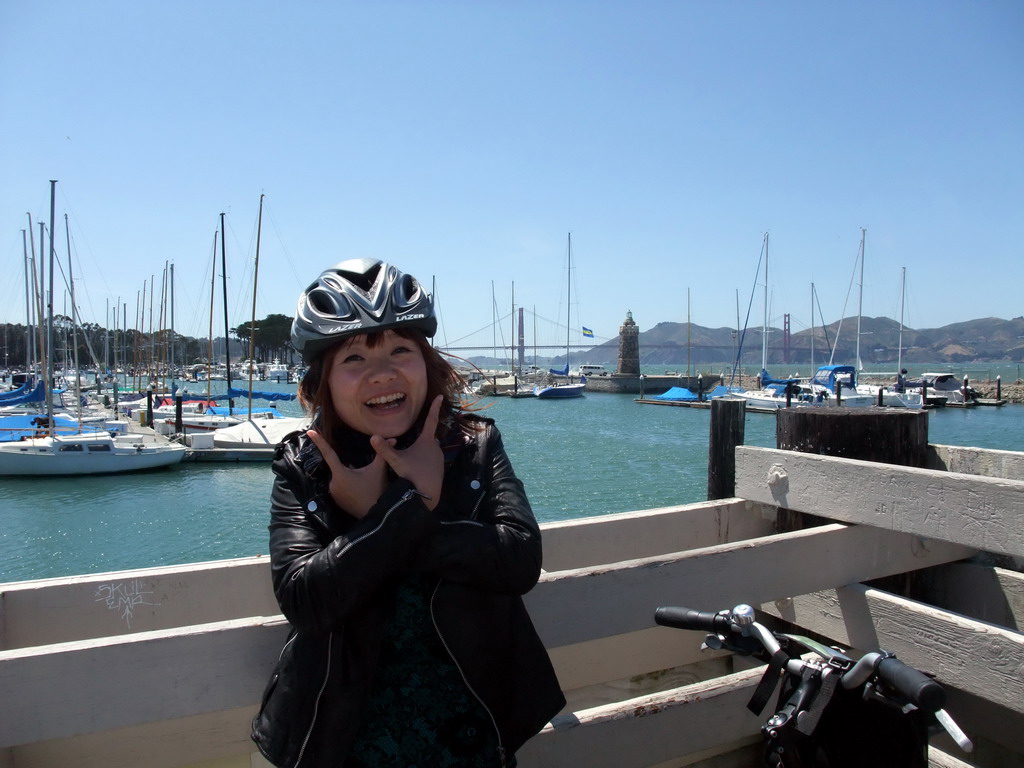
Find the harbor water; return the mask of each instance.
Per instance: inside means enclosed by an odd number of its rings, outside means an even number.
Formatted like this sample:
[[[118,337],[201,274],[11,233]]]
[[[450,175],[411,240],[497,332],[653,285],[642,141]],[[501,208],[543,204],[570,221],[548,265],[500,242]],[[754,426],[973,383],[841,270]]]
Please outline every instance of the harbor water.
[[[73,478],[0,478],[0,583],[266,554],[272,474],[268,463],[186,465],[138,474]],[[709,410],[636,404],[634,395],[592,393],[582,398],[563,400],[489,398],[479,403],[501,429],[509,455],[541,522],[697,502],[706,498]],[[1024,404],[929,411],[929,441],[933,443],[1024,451]],[[746,416],[746,445],[775,447],[775,416],[751,413]],[[295,402],[278,405],[284,415],[300,415]],[[260,388],[286,390],[290,386],[261,383]]]

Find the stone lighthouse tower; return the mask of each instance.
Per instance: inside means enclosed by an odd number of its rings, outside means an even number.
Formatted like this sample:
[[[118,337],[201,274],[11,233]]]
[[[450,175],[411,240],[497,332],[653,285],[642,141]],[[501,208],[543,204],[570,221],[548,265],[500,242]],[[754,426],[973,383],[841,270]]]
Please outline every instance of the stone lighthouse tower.
[[[619,352],[616,372],[618,375],[639,376],[640,372],[639,337],[639,328],[633,319],[631,311],[627,311],[627,316],[620,328],[619,335]]]

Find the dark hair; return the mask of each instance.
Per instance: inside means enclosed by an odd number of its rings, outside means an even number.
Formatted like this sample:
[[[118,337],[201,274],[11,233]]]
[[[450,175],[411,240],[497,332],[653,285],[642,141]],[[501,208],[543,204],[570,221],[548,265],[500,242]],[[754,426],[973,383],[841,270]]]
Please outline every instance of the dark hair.
[[[472,429],[465,415],[470,409],[462,403],[461,398],[466,388],[466,381],[462,374],[431,345],[421,331],[412,328],[390,329],[396,334],[415,343],[422,353],[426,367],[427,389],[424,404],[416,422],[417,429],[422,425],[430,405],[438,394],[443,395],[437,438],[441,438],[450,427],[457,426],[464,431]],[[311,414],[317,429],[326,436],[335,434],[343,425],[331,402],[330,389],[325,371],[329,371],[336,354],[352,337],[348,337],[318,355],[310,364],[307,372],[298,386],[298,398],[305,411]],[[365,333],[367,346],[373,349],[383,343],[386,330]]]

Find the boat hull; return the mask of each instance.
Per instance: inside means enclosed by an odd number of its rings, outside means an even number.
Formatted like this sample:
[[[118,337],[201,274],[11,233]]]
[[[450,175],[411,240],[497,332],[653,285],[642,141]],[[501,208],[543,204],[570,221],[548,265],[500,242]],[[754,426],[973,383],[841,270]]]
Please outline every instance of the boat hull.
[[[132,437],[114,438],[107,434],[85,434],[72,436],[44,437],[3,444],[0,448],[0,476],[50,476],[115,474],[160,468],[178,463],[185,457],[186,447],[177,444],[144,442]]]
[[[574,384],[558,385],[543,387],[536,387],[534,391],[534,395],[539,398],[546,399],[562,399],[578,397],[582,397],[584,393],[585,384]]]

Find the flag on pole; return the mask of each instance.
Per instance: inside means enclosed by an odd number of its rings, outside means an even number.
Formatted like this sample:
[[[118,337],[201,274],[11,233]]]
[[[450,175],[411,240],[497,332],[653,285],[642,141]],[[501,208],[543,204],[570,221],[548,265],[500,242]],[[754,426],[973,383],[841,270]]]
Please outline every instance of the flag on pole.
[[[584,337],[590,338],[594,338],[594,332],[590,329],[584,326],[582,329],[582,333]]]

